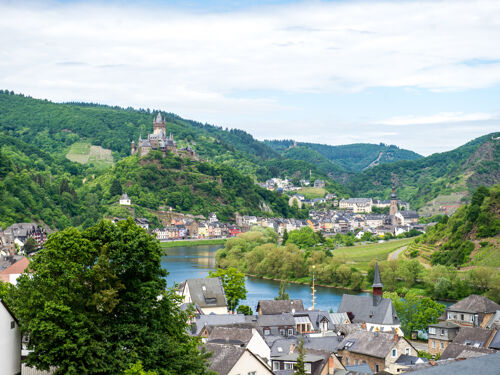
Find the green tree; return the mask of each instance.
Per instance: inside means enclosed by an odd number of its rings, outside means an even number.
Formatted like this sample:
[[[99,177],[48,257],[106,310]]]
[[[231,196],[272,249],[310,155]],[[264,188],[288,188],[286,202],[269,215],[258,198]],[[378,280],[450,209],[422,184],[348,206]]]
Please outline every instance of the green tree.
[[[237,270],[238,269],[232,267],[225,270],[220,268],[216,272],[210,271],[209,273],[209,277],[220,277],[225,292],[228,305],[228,309],[233,312],[235,311],[238,305],[240,300],[245,299],[247,291],[245,287],[245,275]]]
[[[27,255],[33,252],[38,248],[38,244],[36,240],[34,238],[30,237],[29,237],[24,244],[23,249]]]
[[[397,293],[384,293],[384,298],[390,298],[392,301],[397,314],[400,320],[402,329],[405,334],[409,336],[412,331],[422,331],[426,330],[429,324],[437,323],[439,317],[445,311],[445,306],[427,297],[420,296],[411,291],[402,298],[397,295]]]
[[[239,305],[237,309],[237,313],[240,314],[249,315],[253,315],[253,311],[252,310],[249,306],[245,305]]]
[[[286,281],[282,280],[281,282],[280,280],[279,290],[279,292],[278,296],[273,299],[277,300],[290,300],[289,295],[286,291],[286,287],[287,285]]]
[[[294,371],[294,375],[306,375],[304,358],[305,356],[304,341],[302,336],[300,336],[297,349],[298,351],[298,355],[296,363],[294,367],[295,373]]]
[[[109,191],[111,196],[122,195],[122,187],[120,181],[116,178],[113,179],[113,180]]]
[[[30,264],[31,274],[21,276],[13,293],[14,311],[19,320],[22,333],[27,335],[29,353],[26,360],[27,364],[46,371],[51,366],[57,367],[56,374],[119,374],[141,360],[146,371],[155,371],[159,374],[207,374],[206,365],[207,355],[198,351],[199,341],[187,334],[187,313],[180,311],[178,307],[179,298],[174,291],[166,290],[165,272],[160,263],[163,252],[157,241],[134,223],[131,218],[115,225],[105,220],[82,232],[72,227],[53,234]]]
[[[282,245],[285,245],[288,239],[288,232],[286,228],[285,227],[283,234],[282,241]]]
[[[123,375],[156,375],[158,374],[154,371],[145,371],[142,364],[142,361],[138,361],[129,368],[124,371]]]

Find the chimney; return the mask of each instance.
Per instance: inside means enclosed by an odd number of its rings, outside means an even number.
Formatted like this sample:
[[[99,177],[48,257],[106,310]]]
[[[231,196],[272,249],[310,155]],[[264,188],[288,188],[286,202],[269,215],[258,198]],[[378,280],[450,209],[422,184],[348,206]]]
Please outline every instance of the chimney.
[[[383,290],[382,292],[383,285],[380,278],[380,274],[378,264],[378,262],[376,262],[374,274],[374,279],[372,287],[373,289],[373,305],[376,306],[381,302],[382,298]]]
[[[329,357],[328,372],[329,375],[333,375],[334,373],[334,361],[333,357]],[[334,355],[333,353],[332,355]]]
[[[394,334],[394,342],[396,342],[396,344],[399,340],[399,336],[396,334]]]

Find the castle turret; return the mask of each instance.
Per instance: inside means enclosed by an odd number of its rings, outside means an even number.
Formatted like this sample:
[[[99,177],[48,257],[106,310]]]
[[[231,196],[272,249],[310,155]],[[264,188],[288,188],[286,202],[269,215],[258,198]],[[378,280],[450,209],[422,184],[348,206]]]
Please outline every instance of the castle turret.
[[[131,145],[131,155],[134,155],[137,151],[136,147],[135,142],[136,141],[132,140]]]
[[[153,134],[158,135],[158,136],[163,135],[163,137],[166,133],[166,123],[164,119],[162,117],[161,113],[158,113],[156,118],[153,122],[153,130],[154,128]]]
[[[383,293],[383,285],[381,281],[379,269],[378,264],[378,262],[376,262],[374,274],[374,278],[372,287],[373,289],[373,305],[376,306],[381,302]]]

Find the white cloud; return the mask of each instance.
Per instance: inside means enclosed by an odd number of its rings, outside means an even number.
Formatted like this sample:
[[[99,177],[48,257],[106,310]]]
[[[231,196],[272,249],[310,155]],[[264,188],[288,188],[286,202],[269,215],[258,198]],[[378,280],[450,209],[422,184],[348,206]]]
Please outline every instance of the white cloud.
[[[378,87],[407,87],[438,91],[449,91],[491,87],[500,84],[500,24],[497,16],[500,12],[500,2],[496,0],[402,1],[369,1],[296,3],[217,13],[127,2],[101,4],[96,2],[43,3],[5,2],[0,2],[0,88],[58,101],[82,100],[124,106],[162,108],[203,122],[207,121],[230,127],[245,125],[245,129],[259,136],[265,134],[288,138],[288,122],[278,117],[285,111],[293,113],[295,109],[285,105],[282,96],[290,93],[345,94]],[[353,125],[331,129],[328,122],[311,114],[304,137],[327,140],[367,140],[396,136],[386,129],[368,136]],[[467,121],[487,119],[488,113],[471,113],[444,112],[428,117],[395,117],[380,123],[387,125]],[[275,119],[274,125],[259,119],[268,117]],[[302,121],[296,132],[305,129]]]
[[[485,121],[498,118],[498,115],[490,113],[473,113],[451,112],[443,112],[427,116],[398,116],[377,122],[379,124],[384,125],[397,126],[416,125],[439,124],[447,123],[466,122]]]

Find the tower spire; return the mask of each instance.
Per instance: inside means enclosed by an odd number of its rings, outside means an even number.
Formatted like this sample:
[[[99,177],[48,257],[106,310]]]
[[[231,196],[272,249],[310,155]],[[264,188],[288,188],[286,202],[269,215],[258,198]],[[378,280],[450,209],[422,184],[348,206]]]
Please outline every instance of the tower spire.
[[[378,261],[376,261],[374,273],[374,278],[372,287],[373,289],[373,305],[376,306],[381,302],[382,298],[383,290],[382,292],[383,285],[381,281],[379,269],[378,265]]]

